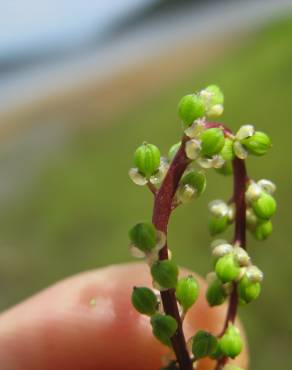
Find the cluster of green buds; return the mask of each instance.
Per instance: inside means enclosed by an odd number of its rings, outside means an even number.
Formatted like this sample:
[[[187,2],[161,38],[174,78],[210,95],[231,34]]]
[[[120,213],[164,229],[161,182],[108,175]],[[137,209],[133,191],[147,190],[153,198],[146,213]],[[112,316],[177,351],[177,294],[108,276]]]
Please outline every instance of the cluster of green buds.
[[[257,266],[253,265],[251,259],[246,250],[241,247],[237,244],[233,245],[224,240],[216,240],[211,244],[212,252],[212,256],[214,268],[214,272],[209,273],[207,277],[208,284],[208,288],[206,292],[206,298],[210,306],[214,306],[221,305],[231,294],[234,286],[233,283],[237,283],[237,293],[240,303],[248,303],[254,300],[259,296],[261,289],[261,283],[263,279],[263,273]]]
[[[152,223],[144,222],[137,224],[130,229],[129,235],[131,244],[130,246],[133,256],[138,257],[144,257],[150,266],[150,271],[153,281],[153,287],[155,290],[145,287],[134,287],[132,295],[132,303],[136,310],[142,314],[150,316],[150,322],[152,326],[154,336],[164,344],[170,346],[170,339],[174,334],[177,329],[177,321],[171,316],[165,314],[155,291],[162,291],[170,289],[175,289],[176,300],[180,303],[182,318],[192,305],[196,302],[199,292],[199,286],[197,280],[191,275],[185,277],[179,278],[179,270],[177,265],[170,259],[159,260],[158,255],[159,251],[163,246],[165,242],[165,235],[157,230]]]
[[[249,230],[256,239],[260,241],[267,239],[270,234],[272,233],[273,229],[271,218],[275,214],[277,206],[276,202],[273,196],[274,192],[276,191],[276,187],[274,183],[266,179],[262,179],[257,182],[253,181],[249,181],[245,195],[247,205],[248,205],[246,213],[247,226]]]
[[[134,287],[132,295],[132,304],[139,313],[149,316],[154,336],[165,345],[171,347],[173,339],[180,340],[183,347],[184,338],[179,338],[179,334],[185,315],[198,299],[199,287],[197,280],[192,275],[179,278],[179,268],[173,260],[166,243],[167,235],[155,227],[155,219],[159,220],[159,228],[164,221],[162,230],[167,230],[167,224],[171,211],[181,204],[187,203],[204,193],[206,186],[205,170],[213,168],[220,174],[234,176],[234,183],[239,185],[239,194],[235,191],[229,203],[217,198],[209,203],[210,218],[209,223],[209,231],[212,236],[225,232],[229,225],[235,223],[235,229],[240,231],[241,235],[236,234],[232,243],[220,239],[212,242],[212,257],[214,270],[207,275],[208,287],[206,291],[206,299],[211,307],[221,305],[230,297],[230,304],[235,295],[236,300],[242,304],[250,303],[260,295],[263,272],[252,263],[251,259],[245,248],[245,225],[257,240],[264,240],[272,233],[271,218],[276,210],[276,203],[273,197],[275,186],[271,181],[265,180],[253,181],[247,178],[244,162],[248,155],[262,156],[271,148],[271,140],[265,133],[258,131],[251,125],[244,125],[234,134],[223,124],[208,121],[220,116],[223,112],[224,95],[217,85],[211,85],[200,91],[185,96],[179,101],[178,114],[182,124],[184,133],[181,141],[171,146],[167,156],[162,156],[158,147],[145,142],[136,149],[134,156],[134,167],[130,169],[129,176],[136,185],[147,185],[154,195],[154,207],[153,222],[142,222],[133,226],[129,233],[131,254],[137,258],[144,258],[149,266],[154,287]],[[195,366],[197,361],[205,357],[217,360],[221,370],[243,370],[236,366],[230,364],[225,359],[237,357],[242,350],[243,343],[239,329],[234,324],[234,318],[227,317],[224,332],[219,335],[200,330],[188,340],[191,362]],[[179,355],[176,359],[170,361],[164,370],[179,369]],[[165,296],[172,302],[168,307],[175,307],[176,312],[164,312]],[[244,211],[238,217],[239,208]]]

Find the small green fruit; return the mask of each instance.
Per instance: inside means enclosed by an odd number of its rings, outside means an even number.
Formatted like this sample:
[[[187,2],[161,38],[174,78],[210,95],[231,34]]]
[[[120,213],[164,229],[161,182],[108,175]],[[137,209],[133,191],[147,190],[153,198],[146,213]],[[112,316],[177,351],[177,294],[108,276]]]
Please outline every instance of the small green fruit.
[[[201,142],[201,154],[207,157],[211,157],[216,154],[217,154],[221,151],[224,146],[225,140],[224,135],[222,129],[218,128],[211,128],[206,130],[202,133],[200,138]]]
[[[223,232],[227,229],[229,223],[228,216],[225,216],[221,217],[211,217],[209,221],[209,230],[211,235],[214,236]]]
[[[130,239],[133,245],[145,253],[149,252],[155,248],[156,244],[157,236],[157,232],[154,225],[152,223],[148,222],[142,222],[144,223],[139,223],[130,229],[129,234]]]
[[[272,217],[275,214],[277,206],[275,199],[270,194],[263,192],[262,194],[256,201],[252,202],[252,208],[256,215],[260,218],[264,219],[268,219]]]
[[[206,293],[206,298],[208,302],[211,307],[215,306],[220,305],[224,302],[227,297],[227,295],[223,285],[221,281],[218,278],[214,278],[209,284]]]
[[[199,291],[199,286],[197,280],[192,276],[188,276],[180,279],[179,280],[176,287],[176,297],[179,302],[185,311],[187,311],[196,301],[198,297]]]
[[[244,275],[237,285],[237,292],[239,297],[243,302],[248,303],[256,299],[259,295],[261,290],[261,286],[259,282],[254,282],[250,281],[246,275]]]
[[[175,288],[177,283],[178,275],[178,268],[176,264],[172,261],[170,260],[161,260],[163,261],[158,261],[154,263],[151,267],[151,274],[154,280],[163,288],[169,289],[171,288]]]
[[[218,260],[215,267],[215,271],[219,279],[224,283],[233,281],[238,277],[240,270],[240,269],[239,265],[234,256],[232,253],[230,253],[218,259]]]
[[[241,139],[241,144],[252,154],[257,156],[261,156],[267,153],[271,146],[271,141],[269,137],[264,133],[259,131],[256,131],[253,135],[242,140]]]
[[[189,185],[194,189],[195,189],[196,194],[194,195],[199,196],[205,191],[206,185],[206,177],[204,173],[199,171],[199,172],[192,170],[183,176],[183,177],[180,183],[182,185]]]
[[[196,333],[196,334],[192,339],[192,351],[193,355],[197,358],[201,358],[209,356],[216,352],[218,346],[218,342],[215,336],[214,337],[211,333],[201,330]]]
[[[158,305],[157,297],[156,296],[152,290],[146,287],[134,287],[133,290],[131,299],[132,303],[135,308],[139,313],[151,316],[152,315],[156,312]]]
[[[269,235],[271,235],[273,228],[272,222],[269,220],[262,220],[264,221],[259,221],[259,222],[256,227],[253,234],[257,240],[262,241],[268,238]]]
[[[169,148],[168,156],[171,161],[175,156],[181,145],[181,142],[179,142],[171,146],[170,150]]]
[[[220,154],[225,161],[232,161],[234,158],[235,157],[233,149],[233,140],[229,139],[231,138],[226,138],[225,141],[224,145],[220,153]]]
[[[234,325],[230,324],[229,325],[224,334],[220,339],[219,342],[220,348],[224,355],[229,357],[234,358],[240,354],[242,350],[243,346],[243,342],[239,331]]]
[[[225,162],[221,168],[217,168],[215,169],[217,173],[222,174],[220,175],[228,176],[233,174],[233,171],[232,162],[228,161],[226,162]]]
[[[142,174],[147,178],[148,178],[154,174],[158,169],[160,164],[160,153],[159,149],[155,145],[144,142],[141,146],[136,149],[134,156],[134,163],[135,165]]]
[[[151,318],[151,322],[153,334],[159,341],[168,346],[171,346],[171,338],[175,333],[177,329],[178,326],[177,321],[172,317],[173,316],[156,313]]]
[[[178,112],[179,116],[183,122],[184,128],[188,128],[195,120],[204,116],[205,110],[204,104],[202,100],[198,95],[194,94],[190,94],[185,96],[180,100],[178,107]]]

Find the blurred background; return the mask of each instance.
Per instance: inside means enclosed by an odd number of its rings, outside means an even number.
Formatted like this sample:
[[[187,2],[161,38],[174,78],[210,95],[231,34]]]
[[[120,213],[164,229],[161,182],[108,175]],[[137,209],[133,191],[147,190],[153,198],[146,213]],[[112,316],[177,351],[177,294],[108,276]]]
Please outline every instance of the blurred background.
[[[130,182],[127,173],[133,162],[133,151],[144,140],[157,144],[164,153],[182,135],[177,113],[177,103],[182,95],[198,90],[211,83],[219,83],[226,96],[224,120],[233,130],[246,123],[252,123],[272,137],[274,146],[270,154],[263,158],[248,158],[249,175],[256,178],[269,178],[277,183],[279,210],[274,220],[274,233],[267,243],[258,243],[249,237],[249,250],[255,262],[265,273],[264,289],[260,299],[240,311],[250,340],[251,370],[291,368],[292,322],[291,266],[292,248],[289,230],[291,226],[290,210],[292,199],[291,147],[292,85],[292,0],[201,1],[197,0],[92,0],[87,2],[63,0],[2,0],[0,6],[0,139],[0,308],[4,309],[62,278],[88,269],[131,260],[128,248],[128,229],[134,222],[151,218],[152,196],[143,188],[136,187]],[[210,238],[207,232],[207,202],[216,197],[229,198],[231,191],[231,179],[210,172],[208,176],[208,191],[196,202],[177,210],[172,217],[170,227],[170,245],[175,258],[179,263],[204,275],[210,271]]]

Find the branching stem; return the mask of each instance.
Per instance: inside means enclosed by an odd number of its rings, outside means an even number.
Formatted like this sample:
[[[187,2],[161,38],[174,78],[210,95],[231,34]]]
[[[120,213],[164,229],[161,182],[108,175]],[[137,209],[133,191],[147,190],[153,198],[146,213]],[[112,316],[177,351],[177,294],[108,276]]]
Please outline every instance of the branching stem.
[[[155,195],[154,207],[153,212],[152,221],[156,228],[167,235],[168,224],[172,209],[173,199],[179,184],[179,182],[187,166],[190,162],[185,154],[185,144],[188,139],[185,135],[182,140],[181,145],[169,168],[165,178],[161,186]],[[165,313],[175,318],[178,324],[178,328],[172,339],[171,337],[172,346],[179,364],[180,370],[192,370],[193,368],[191,359],[188,351],[182,325],[182,321],[179,312],[174,289],[169,289],[161,292],[161,297]],[[166,243],[159,253],[159,259],[161,260],[168,259],[168,252],[167,241]]]

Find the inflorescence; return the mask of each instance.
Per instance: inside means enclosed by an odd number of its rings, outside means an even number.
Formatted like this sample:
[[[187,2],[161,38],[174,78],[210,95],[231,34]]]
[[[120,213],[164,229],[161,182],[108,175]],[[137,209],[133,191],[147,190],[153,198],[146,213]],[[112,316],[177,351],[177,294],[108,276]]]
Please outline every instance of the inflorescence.
[[[265,133],[258,131],[251,125],[243,125],[234,135],[225,125],[210,120],[218,118],[223,112],[224,95],[217,85],[211,85],[200,92],[184,96],[179,102],[178,111],[184,131],[181,141],[171,146],[167,157],[162,157],[157,146],[145,142],[136,149],[134,156],[134,167],[130,169],[129,176],[135,184],[148,187],[154,196],[153,221],[141,222],[132,227],[129,233],[131,253],[135,257],[145,259],[149,265],[154,290],[146,287],[134,287],[131,301],[138,312],[149,316],[154,336],[161,342],[172,349],[175,355],[163,369],[174,369],[189,370],[194,369],[201,358],[208,357],[216,360],[215,370],[241,370],[236,366],[230,364],[228,360],[240,355],[243,345],[241,334],[235,323],[238,305],[250,303],[260,295],[263,273],[252,261],[246,249],[246,229],[258,240],[264,240],[271,234],[273,229],[271,219],[276,210],[276,202],[273,196],[276,189],[275,184],[266,179],[254,180],[247,176],[245,162],[248,155],[262,156],[271,148],[271,140]],[[182,323],[189,308],[196,302],[199,292],[198,281],[191,275],[179,278],[179,268],[172,259],[167,244],[167,225],[172,211],[182,204],[187,203],[204,193],[206,186],[205,170],[213,168],[219,173],[227,176],[233,174],[233,193],[231,199],[227,201],[217,199],[209,202],[209,230],[212,237],[224,232],[234,223],[234,238],[230,241],[220,239],[214,240],[211,245],[214,271],[207,275],[208,287],[206,293],[206,298],[210,306],[220,305],[229,300],[226,316],[221,333],[214,334],[201,330],[194,334],[192,338],[186,339],[183,332]]]

